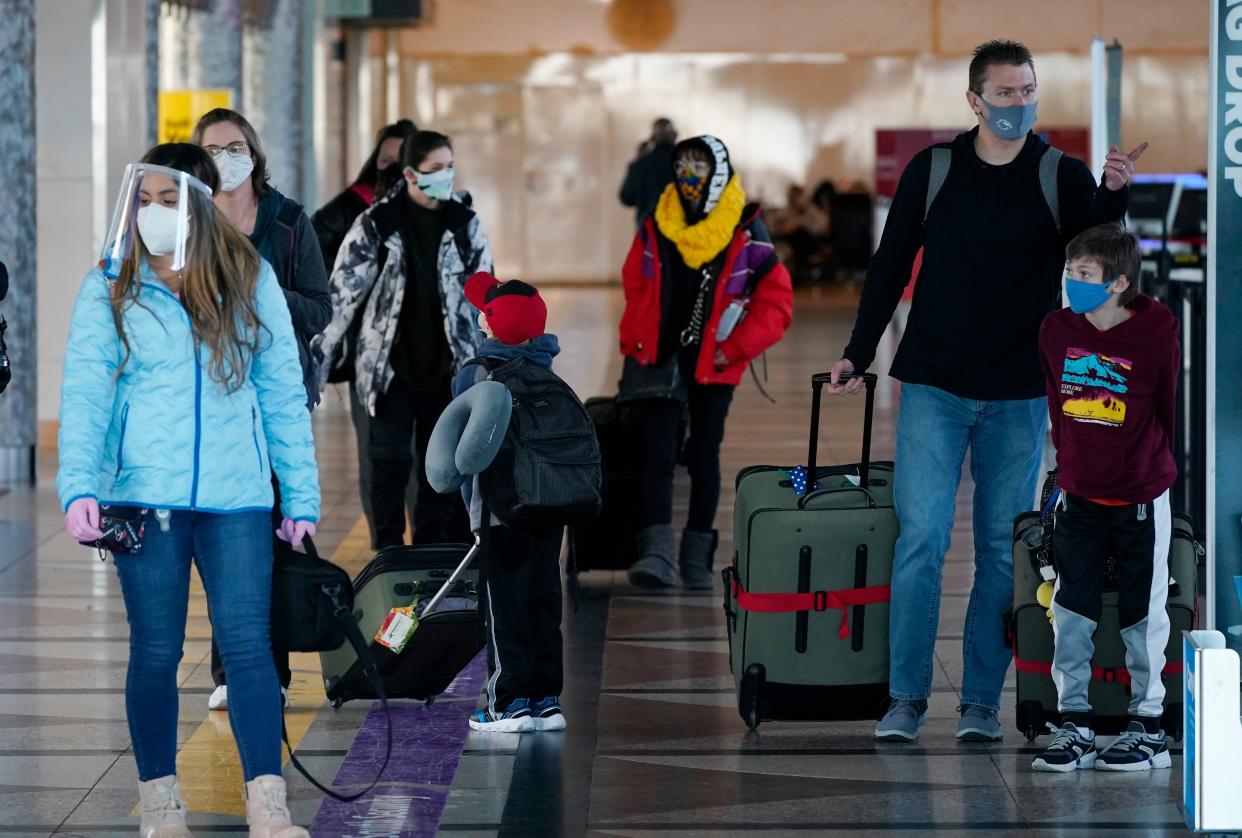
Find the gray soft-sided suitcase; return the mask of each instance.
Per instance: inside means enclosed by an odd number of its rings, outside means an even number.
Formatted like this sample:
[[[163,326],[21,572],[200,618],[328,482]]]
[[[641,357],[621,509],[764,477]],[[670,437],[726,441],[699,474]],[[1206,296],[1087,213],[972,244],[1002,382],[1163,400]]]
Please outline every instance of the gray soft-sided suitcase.
[[[821,468],[816,467],[821,393],[830,376],[814,375],[808,468],[822,487],[799,494],[781,466],[752,466],[738,473],[734,524],[733,566],[725,569],[724,605],[740,714],[752,731],[763,720],[834,720],[879,718],[888,703],[888,665],[889,587],[897,525],[892,498],[893,463],[869,461],[876,376],[867,374],[862,463]]]
[[[430,702],[445,689],[482,648],[484,641],[478,608],[478,570],[471,566],[461,571],[440,607],[422,616],[418,629],[399,655],[372,639],[392,608],[410,605],[417,595],[425,604],[439,591],[466,557],[469,548],[464,545],[393,546],[380,551],[354,581],[354,613],[364,638],[370,641],[370,650],[389,698],[413,698]],[[320,654],[326,694],[336,709],[348,700],[375,698],[374,691],[363,676],[357,654],[347,641],[338,649]]]
[[[1016,727],[1031,741],[1048,731],[1047,724],[1060,725],[1056,689],[1050,674],[1055,635],[1046,608],[1036,600],[1036,591],[1043,582],[1032,554],[1042,545],[1042,525],[1039,511],[1020,514],[1014,525],[1014,607],[1008,631],[1014,651],[1016,675]],[[1169,560],[1170,580],[1167,608],[1171,626],[1166,650],[1164,730],[1180,740],[1182,729],[1182,632],[1197,627],[1197,573],[1203,549],[1195,539],[1190,518],[1175,512]],[[1123,731],[1128,721],[1129,687],[1124,648],[1120,632],[1118,602],[1115,579],[1106,571],[1102,613],[1094,638],[1093,676],[1089,689],[1094,728],[1098,733],[1111,734]]]

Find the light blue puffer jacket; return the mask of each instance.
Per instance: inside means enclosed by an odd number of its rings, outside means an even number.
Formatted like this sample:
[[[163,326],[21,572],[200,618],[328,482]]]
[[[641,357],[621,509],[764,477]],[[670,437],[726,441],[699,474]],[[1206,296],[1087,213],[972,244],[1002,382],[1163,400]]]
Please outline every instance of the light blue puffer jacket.
[[[255,303],[261,324],[259,350],[243,387],[230,394],[210,376],[210,351],[196,347],[188,313],[144,261],[139,303],[126,308],[124,322],[132,353],[118,378],[115,373],[126,353],[115,329],[109,298],[109,282],[98,267],[87,274],[73,311],[64,367],[60,420],[57,489],[63,509],[80,497],[95,497],[102,503],[130,504],[153,508],[223,513],[270,509],[274,502],[269,469],[274,470],[282,487],[282,511],[287,518],[317,521],[320,502],[317,465],[298,349],[284,295],[269,264],[262,260]]]

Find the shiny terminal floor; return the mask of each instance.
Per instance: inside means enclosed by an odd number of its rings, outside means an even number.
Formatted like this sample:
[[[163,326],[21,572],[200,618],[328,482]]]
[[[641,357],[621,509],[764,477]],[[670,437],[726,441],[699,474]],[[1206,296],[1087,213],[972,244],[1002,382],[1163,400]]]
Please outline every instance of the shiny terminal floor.
[[[972,577],[971,486],[967,473],[960,491],[952,548],[946,565],[930,718],[916,746],[875,743],[871,723],[768,723],[749,733],[737,713],[719,593],[652,593],[629,587],[622,573],[583,573],[580,592],[564,601],[567,731],[562,734],[472,734],[466,726],[486,673],[478,659],[435,705],[395,701],[396,745],[391,766],[374,794],[352,805],[327,801],[287,765],[292,811],[319,838],[374,836],[936,835],[1181,835],[1182,749],[1175,747],[1172,770],[1137,774],[1035,774],[1029,768],[1034,749],[1013,726],[1013,672],[1004,696],[1005,741],[997,745],[959,745],[954,739],[962,666],[962,624]],[[115,570],[66,535],[53,489],[55,454],[44,452],[37,486],[0,496],[0,835],[120,836],[136,832],[136,772],[126,727],[124,694],[128,631]],[[722,536],[717,563],[731,553],[732,475],[747,464],[805,461],[810,374],[830,366],[847,339],[857,297],[843,290],[798,294],[794,328],[766,359],[773,406],[745,379],[733,403],[724,450],[724,495],[716,521]],[[196,835],[245,834],[240,771],[225,714],[208,712],[210,631],[201,586],[195,588],[182,665],[179,768]],[[309,770],[345,789],[368,784],[383,753],[383,714],[359,701],[334,711],[324,699],[317,655],[295,655],[288,728],[298,754]],[[357,493],[357,466],[344,392],[329,391],[315,420],[324,500],[319,549],[355,573],[370,553]],[[613,392],[619,368],[614,328],[620,313],[619,290],[549,290],[550,328],[562,337],[558,369],[583,397]],[[861,440],[862,398],[830,401],[824,416],[820,461],[853,462]],[[897,383],[882,377],[877,399],[875,455],[892,457]],[[898,334],[887,335],[875,368],[885,370]],[[677,502],[684,516],[684,485]]]

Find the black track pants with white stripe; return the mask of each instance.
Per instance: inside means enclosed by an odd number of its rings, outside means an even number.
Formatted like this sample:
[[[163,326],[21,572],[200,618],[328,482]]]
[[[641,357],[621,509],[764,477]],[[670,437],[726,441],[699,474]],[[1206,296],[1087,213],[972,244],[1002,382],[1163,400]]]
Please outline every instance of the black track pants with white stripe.
[[[560,561],[563,528],[537,534],[515,532],[502,526],[492,526],[485,541],[481,566],[484,588],[480,605],[486,633],[490,676],[487,683],[488,708],[494,715],[503,712],[514,698],[540,699],[561,694],[563,675],[561,620],[562,604]]]
[[[1148,718],[1161,716],[1165,690],[1161,677],[1170,627],[1166,609],[1169,575],[1168,562],[1172,525],[1168,491],[1152,502],[1123,506],[1108,506],[1064,494],[1055,519],[1054,551],[1059,573],[1053,605],[1056,640],[1052,674],[1059,693],[1059,710],[1064,714],[1090,714],[1088,692],[1094,648],[1093,637],[1102,609],[1102,586],[1106,559],[1112,554],[1118,558],[1120,627],[1131,681],[1130,716]]]

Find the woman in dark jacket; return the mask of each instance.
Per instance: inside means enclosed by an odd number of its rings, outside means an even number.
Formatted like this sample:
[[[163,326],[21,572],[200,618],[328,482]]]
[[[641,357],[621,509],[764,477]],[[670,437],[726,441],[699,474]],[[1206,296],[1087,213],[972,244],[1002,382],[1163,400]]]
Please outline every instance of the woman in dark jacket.
[[[327,279],[315,231],[302,207],[269,185],[265,156],[255,130],[242,115],[227,109],[214,109],[201,118],[192,135],[192,142],[208,151],[220,173],[220,187],[213,198],[217,210],[229,220],[238,231],[247,236],[261,257],[272,266],[289,307],[307,392],[307,410],[319,402],[319,390],[309,352],[309,341],[326,327],[332,315]],[[213,638],[212,651],[212,673],[216,688],[209,700],[210,709],[227,709],[227,690],[224,666]],[[291,677],[287,652],[273,654],[285,702]],[[276,500],[274,510],[280,509],[280,487],[273,477]]]
[[[454,155],[448,136],[424,130],[407,141],[403,151],[403,187],[394,188],[360,216],[344,242],[331,278],[333,319],[314,346],[324,380],[353,323],[357,327],[357,348],[353,366],[355,402],[368,418],[367,453],[371,467],[371,505],[374,518],[374,546],[379,549],[403,543],[405,528],[404,500],[412,468],[411,443],[419,463],[417,496],[413,517],[413,543],[441,543],[469,538],[469,527],[460,497],[438,494],[428,485],[422,463],[433,426],[451,399],[449,377],[474,356],[481,338],[475,321],[476,311],[463,295],[466,279],[477,271],[492,271],[491,248],[468,192],[453,193]]]
[[[691,482],[689,514],[680,544],[680,576],[687,589],[707,589],[713,585],[712,565],[717,539],[714,521],[720,493],[720,449],[732,395],[750,361],[781,339],[792,321],[791,277],[776,255],[756,204],[748,204],[723,142],[703,135],[677,144],[672,155],[672,178],[651,214],[640,226],[622,271],[625,307],[620,326],[620,349],[625,358],[621,384],[621,396],[652,395],[652,380],[667,381],[661,398],[636,399],[645,423],[644,525],[641,556],[629,569],[630,582],[644,587],[668,587],[677,583],[672,518],[672,485],[683,414],[689,413],[689,436],[684,450]]]
[[[331,272],[341,245],[357,217],[387,191],[380,189],[381,174],[395,165],[399,167],[402,143],[417,130],[415,124],[406,118],[384,127],[378,132],[373,150],[353,183],[316,212],[312,219],[320,244],[326,269]],[[395,183],[396,178],[392,178],[389,183]]]

